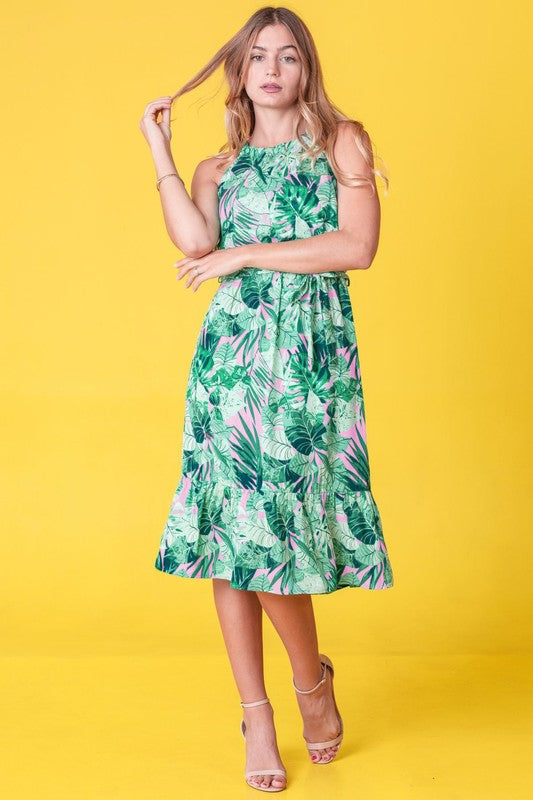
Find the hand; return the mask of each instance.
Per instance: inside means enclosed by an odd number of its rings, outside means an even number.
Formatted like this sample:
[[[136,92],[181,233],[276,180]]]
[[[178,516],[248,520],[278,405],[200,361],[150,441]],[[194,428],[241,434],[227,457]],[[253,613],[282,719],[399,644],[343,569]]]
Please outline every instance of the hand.
[[[243,247],[233,247],[220,250],[214,250],[204,256],[197,258],[187,257],[175,262],[174,266],[179,268],[176,279],[180,280],[183,276],[187,275],[185,286],[192,288],[195,292],[205,280],[234,272],[244,266]]]
[[[162,138],[166,143],[170,142],[172,135],[170,124],[170,112],[172,101],[170,96],[164,96],[153,101],[147,104],[143,116],[139,122],[139,126],[148,143],[152,145],[154,141]],[[160,112],[162,115],[161,121],[157,122],[157,117]]]

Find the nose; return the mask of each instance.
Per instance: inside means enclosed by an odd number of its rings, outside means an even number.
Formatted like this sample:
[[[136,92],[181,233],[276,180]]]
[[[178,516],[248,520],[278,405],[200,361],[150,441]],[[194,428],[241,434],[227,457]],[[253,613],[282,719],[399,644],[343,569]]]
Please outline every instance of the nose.
[[[276,62],[272,62],[267,68],[267,76],[277,75],[278,71]]]

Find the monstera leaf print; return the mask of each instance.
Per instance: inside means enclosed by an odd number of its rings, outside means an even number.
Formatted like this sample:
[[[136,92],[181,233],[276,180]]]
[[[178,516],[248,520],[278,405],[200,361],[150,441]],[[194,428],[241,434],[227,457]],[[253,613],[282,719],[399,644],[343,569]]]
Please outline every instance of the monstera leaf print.
[[[286,396],[291,407],[300,410],[307,404],[309,394],[311,393],[324,403],[330,397],[330,391],[328,384],[330,376],[327,363],[319,364],[315,371],[310,371],[307,366],[307,350],[298,350],[291,359],[287,380]]]
[[[219,278],[219,286],[204,317],[187,381],[185,422],[183,428],[182,471],[162,537],[155,564],[158,569],[186,577],[225,578],[233,588],[284,594],[325,594],[350,585],[380,590],[394,584],[378,510],[371,492],[362,385],[347,274],[326,270],[321,273],[303,273],[246,266]],[[230,248],[250,243],[291,240],[338,229],[337,182],[324,152],[315,159],[301,158],[301,143],[295,141],[268,148],[244,146],[234,163],[224,172],[218,190],[221,236],[217,247]]]
[[[252,270],[248,280],[241,287],[241,297],[246,306],[251,309],[257,309],[264,303],[270,301],[270,285],[262,278],[258,275],[257,270]]]
[[[296,177],[291,180],[284,182],[280,190],[276,195],[271,214],[274,222],[282,231],[293,234],[293,238],[305,238],[311,235],[311,230],[316,223],[316,216],[318,204],[318,198],[315,191],[316,181],[307,179],[302,180]]]

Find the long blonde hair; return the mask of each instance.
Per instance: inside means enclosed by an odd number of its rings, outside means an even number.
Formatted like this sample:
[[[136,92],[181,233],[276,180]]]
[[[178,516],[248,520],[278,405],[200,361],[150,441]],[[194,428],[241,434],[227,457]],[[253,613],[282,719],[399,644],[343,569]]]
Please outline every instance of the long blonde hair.
[[[253,131],[255,120],[253,105],[245,90],[244,79],[252,48],[259,33],[265,26],[283,23],[293,35],[302,65],[302,70],[297,101],[296,131],[300,128],[300,122],[304,120],[311,139],[309,146],[298,136],[302,149],[302,158],[309,156],[314,164],[319,154],[325,152],[338,181],[352,187],[368,184],[374,192],[374,181],[367,176],[349,173],[340,169],[333,152],[339,121],[346,120],[351,122],[356,144],[372,173],[381,177],[386,185],[385,196],[389,186],[388,176],[374,168],[374,155],[371,140],[362,123],[343,114],[328,97],[324,87],[322,72],[316,46],[308,28],[300,17],[287,8],[266,6],[257,10],[231,39],[225,43],[204,67],[171,97],[171,102],[197,87],[204,81],[223,63],[225,77],[230,90],[226,98],[225,124],[228,140],[217,152],[222,154],[223,165],[236,158],[244,144],[248,142]]]

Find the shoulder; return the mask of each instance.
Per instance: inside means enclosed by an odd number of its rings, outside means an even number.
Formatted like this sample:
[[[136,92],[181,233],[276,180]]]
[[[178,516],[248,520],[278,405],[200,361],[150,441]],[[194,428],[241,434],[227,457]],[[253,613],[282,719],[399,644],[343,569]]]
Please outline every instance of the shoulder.
[[[194,173],[193,180],[196,184],[213,183],[218,186],[223,173],[231,163],[227,154],[217,154],[200,161],[197,166]]]
[[[372,153],[372,145],[369,135],[362,124],[349,120],[340,120],[337,125],[337,130],[333,150],[335,159],[342,170],[366,175],[373,177],[372,168],[373,164]]]

